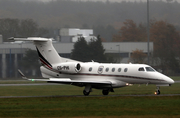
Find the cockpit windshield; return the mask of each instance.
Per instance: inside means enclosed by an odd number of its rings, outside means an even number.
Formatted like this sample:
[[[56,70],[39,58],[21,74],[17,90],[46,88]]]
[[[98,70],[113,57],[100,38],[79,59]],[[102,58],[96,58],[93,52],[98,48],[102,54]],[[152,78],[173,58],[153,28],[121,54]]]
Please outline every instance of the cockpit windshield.
[[[140,71],[145,71],[143,67],[141,67],[137,70]]]
[[[145,67],[146,71],[149,72],[155,72],[155,70],[151,67]]]

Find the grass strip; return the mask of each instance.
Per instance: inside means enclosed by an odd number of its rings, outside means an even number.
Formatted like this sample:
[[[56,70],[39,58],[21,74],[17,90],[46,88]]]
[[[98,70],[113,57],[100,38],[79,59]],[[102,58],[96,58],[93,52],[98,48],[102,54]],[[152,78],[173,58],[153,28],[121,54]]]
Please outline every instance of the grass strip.
[[[177,117],[175,116],[180,116],[180,96],[172,96],[162,97],[156,96],[150,97],[152,96],[146,97],[122,97],[124,96],[116,97],[109,97],[105,96],[107,97],[63,97],[41,98],[12,98],[0,99],[0,117],[83,117],[87,116],[91,117],[96,116],[98,117],[103,116],[138,116],[172,116]]]

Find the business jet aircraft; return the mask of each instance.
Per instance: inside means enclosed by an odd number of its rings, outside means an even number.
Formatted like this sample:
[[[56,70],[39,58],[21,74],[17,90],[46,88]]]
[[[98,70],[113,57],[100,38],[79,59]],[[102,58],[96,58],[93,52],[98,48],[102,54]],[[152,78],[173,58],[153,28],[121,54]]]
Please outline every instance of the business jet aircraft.
[[[102,89],[103,96],[104,95],[108,95],[110,91],[111,92],[114,92],[114,88],[124,87],[129,85],[132,84],[154,84],[157,86],[157,90],[155,92],[156,96],[160,94],[160,89],[159,91],[160,86],[169,86],[175,82],[170,78],[158,72],[148,65],[142,64],[114,64],[108,63],[86,62],[82,62],[64,58],[59,56],[59,55],[55,49],[52,44],[52,39],[35,37],[23,38],[13,38],[12,36],[11,40],[18,41],[33,41],[37,49],[40,61],[41,61],[42,65],[40,68],[43,77],[46,78],[50,78],[48,79],[30,79],[26,78],[24,74],[19,70],[19,72],[24,79],[27,79],[33,81],[45,81],[51,83],[58,83],[69,84],[81,87],[85,87],[84,91],[83,89],[83,94],[87,97],[92,90],[92,88],[98,89]]]

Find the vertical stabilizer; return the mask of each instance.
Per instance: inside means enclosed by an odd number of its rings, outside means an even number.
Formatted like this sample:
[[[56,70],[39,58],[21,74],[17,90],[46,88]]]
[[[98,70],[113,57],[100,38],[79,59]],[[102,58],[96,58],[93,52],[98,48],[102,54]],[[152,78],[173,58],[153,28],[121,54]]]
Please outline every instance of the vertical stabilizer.
[[[42,64],[51,69],[52,69],[52,65],[59,63],[63,62],[62,61],[62,59],[57,52],[52,44],[52,39],[45,38],[35,37],[31,37],[27,38],[10,38],[10,40],[21,41],[33,41],[35,45],[36,46],[40,61],[42,62]]]
[[[50,64],[54,64],[61,63],[62,61],[61,57],[59,55],[52,44],[52,40],[50,39],[46,41],[41,42],[43,41],[34,41],[35,47],[36,45],[37,50],[40,60],[43,64],[47,64],[51,66],[53,66]]]

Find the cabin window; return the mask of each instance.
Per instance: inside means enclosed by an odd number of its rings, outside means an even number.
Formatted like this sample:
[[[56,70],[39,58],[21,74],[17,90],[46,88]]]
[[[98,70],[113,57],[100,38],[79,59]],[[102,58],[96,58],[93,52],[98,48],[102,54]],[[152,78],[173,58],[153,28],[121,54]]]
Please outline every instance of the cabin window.
[[[92,67],[91,68],[90,66],[89,71],[92,71]]]
[[[127,72],[128,70],[128,68],[126,68],[125,67],[124,72]]]
[[[121,72],[121,68],[118,68],[118,72]]]
[[[106,68],[106,72],[110,71],[109,70],[109,68]]]
[[[155,70],[154,69],[150,67],[146,67],[146,71],[149,72],[155,72]]]
[[[115,68],[112,68],[112,72],[116,71],[115,70]]]
[[[143,67],[142,67],[137,70],[139,71],[145,71]]]

